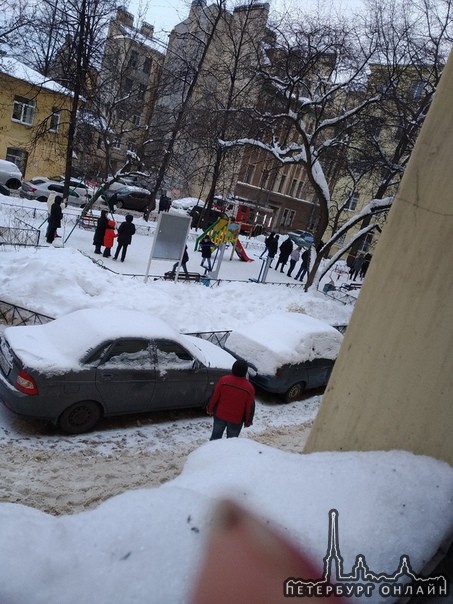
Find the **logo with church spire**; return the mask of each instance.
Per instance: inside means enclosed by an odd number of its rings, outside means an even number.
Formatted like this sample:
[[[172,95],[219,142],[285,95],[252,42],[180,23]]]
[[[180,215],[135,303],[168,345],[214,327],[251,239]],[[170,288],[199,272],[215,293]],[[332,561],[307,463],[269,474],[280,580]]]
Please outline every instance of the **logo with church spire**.
[[[376,589],[380,596],[393,598],[412,597],[448,597],[448,581],[444,575],[433,577],[422,577],[415,574],[411,567],[409,556],[403,554],[400,558],[400,564],[393,574],[378,573],[371,571],[366,562],[364,555],[358,553],[350,573],[345,572],[343,566],[343,559],[340,551],[338,523],[339,513],[335,508],[329,511],[328,545],[326,555],[323,560],[323,573],[321,578],[315,579],[287,578],[284,583],[284,597],[327,597],[331,596],[344,597],[370,597]]]

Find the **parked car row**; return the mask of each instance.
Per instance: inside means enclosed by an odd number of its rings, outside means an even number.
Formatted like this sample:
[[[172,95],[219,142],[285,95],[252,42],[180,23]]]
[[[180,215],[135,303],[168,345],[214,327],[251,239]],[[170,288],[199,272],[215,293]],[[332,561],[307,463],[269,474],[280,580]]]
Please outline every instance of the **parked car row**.
[[[111,309],[102,311],[90,309],[72,312],[44,325],[7,327],[0,341],[0,399],[10,410],[25,416],[50,420],[66,433],[80,433],[93,429],[101,417],[206,405],[219,378],[229,372],[236,358],[245,359],[249,366],[249,379],[258,387],[281,396],[288,402],[300,399],[304,390],[326,386],[342,341],[341,333],[325,323],[298,313],[277,313],[241,330],[233,331],[222,348],[204,339],[178,333],[163,321],[140,312]]]
[[[46,202],[51,192],[56,193],[56,199],[63,200],[64,184],[64,177],[60,176],[52,177],[36,176],[27,181],[23,181],[20,190],[20,197],[41,202]],[[88,188],[82,179],[71,178],[69,185],[68,204],[77,207],[84,207],[89,200],[91,196],[88,191]]]

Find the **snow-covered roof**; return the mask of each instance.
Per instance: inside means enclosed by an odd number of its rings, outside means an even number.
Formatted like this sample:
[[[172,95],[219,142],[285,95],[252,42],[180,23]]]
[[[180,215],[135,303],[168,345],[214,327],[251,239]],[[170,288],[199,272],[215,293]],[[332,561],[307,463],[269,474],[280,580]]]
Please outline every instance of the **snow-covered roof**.
[[[233,331],[227,341],[227,348],[255,365],[259,373],[272,374],[282,365],[299,363],[319,358],[336,359],[344,337],[336,329],[324,322],[306,315],[295,312],[277,312],[269,315],[249,326]]]
[[[10,76],[23,81],[34,86],[42,88],[60,94],[67,96],[72,96],[72,92],[68,89],[31,68],[12,57],[5,56],[0,58],[0,71]]]

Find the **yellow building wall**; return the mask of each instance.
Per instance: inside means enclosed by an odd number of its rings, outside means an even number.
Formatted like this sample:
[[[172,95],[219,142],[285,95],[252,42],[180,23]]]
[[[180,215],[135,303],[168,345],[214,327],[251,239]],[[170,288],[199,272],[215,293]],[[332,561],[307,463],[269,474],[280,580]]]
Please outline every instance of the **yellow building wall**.
[[[64,173],[69,115],[71,101],[70,97],[31,85],[23,81],[0,74],[0,158],[5,159],[8,146],[26,150],[29,154],[24,178],[28,179],[38,175],[43,176],[54,176]],[[36,100],[36,108],[33,122],[31,126],[16,122],[11,119],[15,95]],[[55,106],[62,110],[58,133],[48,132],[36,138],[46,119],[50,117]]]
[[[340,352],[306,447],[305,452],[328,450],[382,450],[403,449],[441,459],[453,465],[453,440],[450,435],[453,424],[453,246],[453,213],[452,209],[453,173],[451,166],[453,151],[453,55],[451,55],[413,152],[366,277]]]

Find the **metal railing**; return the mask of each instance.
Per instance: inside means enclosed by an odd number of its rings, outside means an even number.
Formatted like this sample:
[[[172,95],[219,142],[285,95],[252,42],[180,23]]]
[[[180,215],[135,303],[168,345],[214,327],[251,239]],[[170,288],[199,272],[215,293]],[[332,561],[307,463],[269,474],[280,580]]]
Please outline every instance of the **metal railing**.
[[[8,325],[37,325],[44,324],[52,320],[54,318],[43,314],[5,301],[0,301],[0,323]]]

